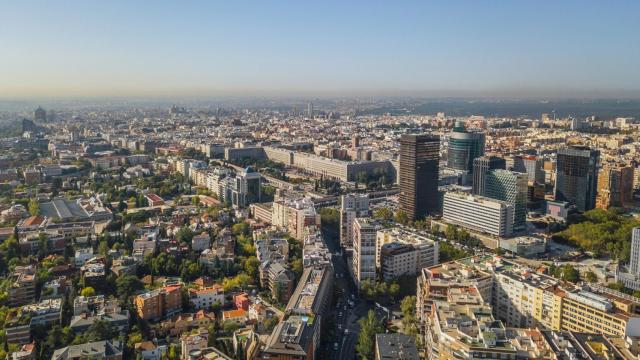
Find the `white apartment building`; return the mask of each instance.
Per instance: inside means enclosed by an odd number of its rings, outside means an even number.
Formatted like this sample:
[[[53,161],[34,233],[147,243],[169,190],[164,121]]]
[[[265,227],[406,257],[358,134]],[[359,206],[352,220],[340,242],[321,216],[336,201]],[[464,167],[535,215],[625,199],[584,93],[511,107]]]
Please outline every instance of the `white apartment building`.
[[[353,222],[356,218],[369,216],[369,197],[365,194],[350,194],[341,196],[340,221],[340,242],[343,247],[347,248],[351,248],[353,244]]]
[[[405,275],[417,275],[422,268],[434,266],[439,263],[439,243],[425,236],[400,228],[380,229],[376,235],[376,265],[381,271],[382,276],[385,280]]]
[[[443,220],[447,223],[458,225],[470,230],[501,237],[510,237],[513,233],[513,220],[514,206],[506,202],[492,199],[484,197],[455,192],[448,192],[444,195],[443,214]]]
[[[202,289],[189,289],[189,298],[190,302],[194,304],[195,309],[202,310],[200,309],[206,310],[210,308],[218,302],[222,307],[225,303],[225,297],[224,292],[221,286],[215,286],[211,287]]]
[[[376,253],[376,233],[380,225],[368,218],[358,218],[354,221],[353,234],[353,261],[352,266],[354,278],[357,287],[360,288],[361,284],[364,280],[370,280],[375,281],[376,277],[376,263],[375,259]]]
[[[194,236],[193,235],[191,247],[195,251],[202,251],[210,247],[211,243],[209,234],[205,232],[202,233]]]
[[[286,199],[273,202],[272,215],[272,225],[285,229],[295,238],[302,241],[311,227],[320,227],[320,216],[316,211],[313,202],[309,199],[303,198],[293,200]]]

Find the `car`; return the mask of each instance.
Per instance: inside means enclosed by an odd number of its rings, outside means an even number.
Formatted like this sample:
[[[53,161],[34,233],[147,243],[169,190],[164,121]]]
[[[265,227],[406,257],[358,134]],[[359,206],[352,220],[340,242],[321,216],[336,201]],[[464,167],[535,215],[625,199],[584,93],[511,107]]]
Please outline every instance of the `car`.
[[[334,342],[334,343],[333,347],[335,351],[337,351],[339,346],[338,343],[339,342]]]
[[[342,329],[342,325],[340,324],[339,323],[337,327],[339,328],[337,329],[341,331]]]
[[[349,330],[347,329],[345,329],[344,332],[345,335],[348,335],[349,334]]]

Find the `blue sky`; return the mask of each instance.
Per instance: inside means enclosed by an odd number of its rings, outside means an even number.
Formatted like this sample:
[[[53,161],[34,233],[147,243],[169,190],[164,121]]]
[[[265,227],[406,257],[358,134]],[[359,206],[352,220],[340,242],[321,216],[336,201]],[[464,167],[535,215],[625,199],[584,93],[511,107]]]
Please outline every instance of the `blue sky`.
[[[560,96],[640,93],[640,1],[253,1],[26,1],[1,1],[0,11],[0,97],[48,96],[261,94],[268,95],[328,94],[367,95],[371,94],[449,96]]]

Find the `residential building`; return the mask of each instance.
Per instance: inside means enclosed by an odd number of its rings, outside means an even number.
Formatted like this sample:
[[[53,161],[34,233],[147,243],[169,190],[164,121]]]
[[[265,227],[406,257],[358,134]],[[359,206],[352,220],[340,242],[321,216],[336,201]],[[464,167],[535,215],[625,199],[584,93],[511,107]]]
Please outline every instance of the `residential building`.
[[[340,209],[340,245],[346,248],[351,248],[353,245],[353,223],[356,218],[369,216],[370,211],[369,206],[369,198],[367,194],[348,194],[341,196]]]
[[[381,227],[378,223],[368,218],[355,218],[353,230],[353,252],[352,269],[355,283],[359,289],[364,280],[376,281],[376,233]]]
[[[36,270],[35,266],[32,265],[28,266],[16,266],[13,272],[9,277],[11,284],[8,291],[8,297],[7,301],[9,305],[14,307],[31,303],[35,300]]]
[[[206,232],[201,232],[203,233],[193,236],[191,244],[191,247],[193,251],[202,251],[209,248],[211,246],[211,242],[209,234]]]
[[[598,175],[598,185],[596,201],[596,207],[606,210],[612,207],[625,207],[630,205],[633,200],[633,181],[634,169],[630,166],[619,166],[607,164],[603,166]]]
[[[268,285],[274,299],[279,302],[286,303],[289,299],[293,291],[294,283],[294,276],[292,272],[279,263],[275,263],[269,266],[268,277]]]
[[[432,135],[402,135],[400,143],[399,178],[400,192],[399,199],[400,209],[406,213],[410,220],[418,220],[435,213],[439,213],[438,188],[439,158],[440,137]]]
[[[293,294],[289,300],[285,309],[285,314],[319,316],[324,315],[329,307],[332,300],[333,288],[333,270],[331,266],[318,266],[305,268]]]
[[[299,359],[300,360],[312,360],[316,358],[316,351],[320,341],[320,336],[319,325],[313,317],[301,316],[294,315],[279,323],[268,338],[264,348],[259,356],[260,359],[281,360]]]
[[[225,303],[225,297],[224,292],[222,286],[218,285],[214,285],[214,286],[188,290],[189,298],[195,309],[208,309],[217,303],[222,307]]]
[[[96,359],[98,358],[106,360],[123,360],[123,343],[116,340],[109,341],[108,339],[103,341],[100,341],[69,346],[55,351],[52,357],[52,360],[73,360]]]
[[[418,233],[401,228],[379,229],[376,235],[376,266],[379,270],[384,280],[396,278],[405,275],[417,275],[422,268],[434,266],[439,262],[439,242]]]
[[[307,198],[301,198],[299,199],[286,199],[275,201],[273,203],[272,225],[276,226],[285,230],[292,236],[298,240],[302,241],[308,232],[310,227],[320,227],[320,214],[316,212],[313,202]]]
[[[409,335],[398,333],[394,334],[376,334],[375,339],[375,360],[418,360],[420,359],[417,347],[415,343],[415,339]]]
[[[148,320],[159,320],[165,317],[178,313],[182,310],[182,304],[181,285],[170,285],[159,289],[140,294],[135,297],[134,301],[138,315],[141,319]]]

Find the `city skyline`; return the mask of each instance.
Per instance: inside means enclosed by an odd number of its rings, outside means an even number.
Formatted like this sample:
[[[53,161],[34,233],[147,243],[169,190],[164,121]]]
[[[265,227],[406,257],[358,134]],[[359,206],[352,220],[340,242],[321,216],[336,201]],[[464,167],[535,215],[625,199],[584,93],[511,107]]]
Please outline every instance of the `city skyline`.
[[[0,62],[0,99],[36,97],[123,97],[222,96],[440,96],[487,97],[640,97],[640,72],[634,62],[640,52],[632,17],[640,8],[636,2],[604,3],[567,1],[560,3],[521,3],[501,2],[490,6],[476,2],[434,3],[405,2],[393,5],[367,2],[301,4],[293,2],[270,4],[252,2],[212,4],[194,1],[186,3],[157,2],[152,6],[122,2],[71,2],[55,5],[45,2],[11,3],[0,5],[0,38],[6,50]]]

